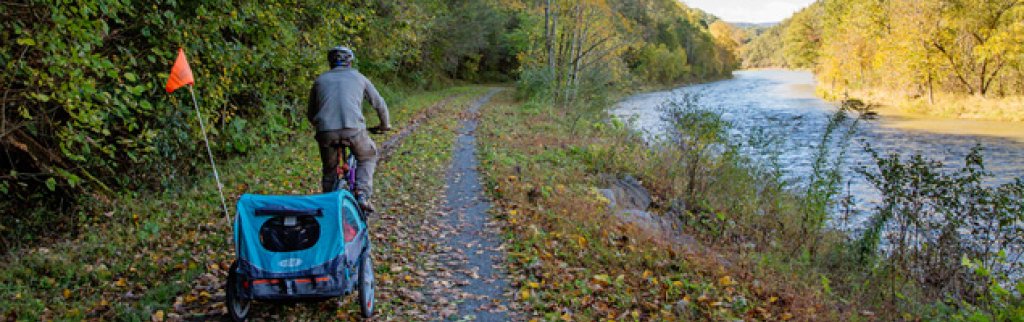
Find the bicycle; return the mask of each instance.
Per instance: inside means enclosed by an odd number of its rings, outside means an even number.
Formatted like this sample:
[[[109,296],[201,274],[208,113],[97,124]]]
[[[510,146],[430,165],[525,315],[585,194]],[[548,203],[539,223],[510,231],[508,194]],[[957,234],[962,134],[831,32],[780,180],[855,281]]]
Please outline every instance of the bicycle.
[[[236,259],[229,268],[225,300],[230,318],[235,321],[246,321],[253,301],[291,301],[299,299],[319,300],[342,296],[357,292],[361,314],[365,318],[373,317],[374,310],[375,280],[371,252],[372,248],[366,211],[356,201],[356,184],[355,175],[359,162],[348,146],[343,146],[339,151],[338,179],[334,191],[322,194],[299,196],[277,196],[245,194],[239,199],[234,230]],[[384,133],[387,129],[371,128],[373,133]],[[320,239],[321,235],[338,237]]]

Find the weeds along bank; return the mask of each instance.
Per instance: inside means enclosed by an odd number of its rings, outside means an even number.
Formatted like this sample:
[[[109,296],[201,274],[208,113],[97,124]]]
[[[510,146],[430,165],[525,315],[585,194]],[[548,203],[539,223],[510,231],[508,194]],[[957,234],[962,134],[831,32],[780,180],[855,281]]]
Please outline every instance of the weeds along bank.
[[[664,111],[673,136],[662,142],[649,144],[617,121],[607,120],[603,108],[577,101],[565,106],[537,97],[520,101],[502,100],[484,112],[480,133],[482,163],[489,190],[501,209],[497,215],[511,243],[510,256],[519,296],[537,315],[552,319],[565,315],[583,320],[607,317],[680,320],[748,318],[752,319],[853,320],[889,319],[960,320],[968,319],[1009,320],[1021,317],[1020,284],[1004,254],[1020,247],[1020,196],[1021,183],[985,188],[985,175],[978,164],[953,172],[918,158],[878,155],[876,167],[865,170],[889,201],[873,218],[873,233],[853,237],[827,227],[831,209],[839,203],[841,155],[855,128],[855,113],[834,115],[814,162],[815,171],[804,186],[782,180],[782,172],[745,156],[719,114],[701,107],[696,99],[683,99]],[[636,177],[651,194],[651,220],[639,215],[631,217],[611,208],[603,190],[614,184],[608,178]],[[973,227],[985,238],[973,239],[952,234]],[[673,224],[674,236],[650,227],[666,221]],[[878,244],[901,245],[897,252],[885,252]],[[606,97],[596,96],[598,102],[610,101]],[[980,160],[973,154],[967,163]],[[948,215],[958,220],[941,220]]]

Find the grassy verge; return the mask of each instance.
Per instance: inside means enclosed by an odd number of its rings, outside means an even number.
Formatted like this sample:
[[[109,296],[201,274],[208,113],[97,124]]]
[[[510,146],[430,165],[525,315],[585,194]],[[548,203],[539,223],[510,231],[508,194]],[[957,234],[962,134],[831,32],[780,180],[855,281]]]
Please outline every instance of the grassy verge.
[[[197,318],[220,314],[223,310],[221,285],[233,255],[227,240],[232,232],[221,213],[212,177],[194,181],[180,181],[181,190],[146,193],[126,193],[110,204],[110,208],[80,216],[82,233],[73,240],[57,241],[47,246],[11,251],[0,266],[0,312],[6,318],[25,320],[53,319],[70,320],[93,318],[127,320],[148,320],[152,318]],[[433,205],[437,194],[443,193],[443,177],[454,137],[459,108],[487,89],[479,88],[455,88],[448,90],[411,95],[393,108],[394,126],[401,128],[409,118],[446,97],[458,95],[435,120],[428,121],[406,139],[388,163],[381,165],[376,178],[380,201],[390,215],[380,219],[381,230],[374,233],[382,286],[379,308],[384,316],[401,315],[389,280],[410,281],[409,277],[390,268],[392,263],[415,263],[420,244],[401,240]],[[220,166],[230,205],[243,193],[312,193],[318,190],[318,157],[311,135],[297,137],[273,146],[265,146],[246,157],[223,162]],[[256,312],[271,318],[280,313],[305,317],[346,316],[354,307],[329,302],[293,307],[276,307]],[[386,138],[377,135],[378,143]]]
[[[812,320],[841,318],[826,297],[826,290],[816,283],[817,275],[800,276],[808,270],[789,266],[767,253],[743,250],[733,235],[699,227],[701,222],[728,230],[729,223],[742,220],[744,206],[758,208],[752,175],[721,171],[712,175],[719,181],[732,180],[717,187],[733,186],[735,191],[720,191],[721,197],[705,201],[709,209],[684,215],[696,219],[678,230],[692,233],[701,242],[673,243],[631,224],[621,223],[607,211],[607,201],[596,189],[605,187],[602,176],[634,175],[654,194],[655,213],[666,213],[672,196],[679,195],[683,186],[674,157],[654,152],[622,126],[592,121],[573,127],[560,109],[548,110],[518,103],[503,94],[483,111],[479,138],[482,170],[509,240],[513,277],[519,301],[525,302],[535,316],[546,319],[599,320],[731,320],[736,319],[781,320],[795,319]]]

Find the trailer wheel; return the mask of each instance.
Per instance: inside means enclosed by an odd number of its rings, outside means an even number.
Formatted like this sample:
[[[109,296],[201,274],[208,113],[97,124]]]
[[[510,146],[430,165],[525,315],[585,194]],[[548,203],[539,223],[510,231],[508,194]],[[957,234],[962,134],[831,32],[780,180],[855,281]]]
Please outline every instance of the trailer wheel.
[[[237,293],[239,287],[238,283],[239,283],[236,271],[238,264],[236,260],[231,266],[229,270],[227,282],[225,288],[226,298],[225,296],[226,305],[229,314],[232,321],[241,322],[246,320],[250,310],[252,301],[239,298]]]
[[[362,254],[360,260],[360,265],[358,273],[359,301],[361,312],[363,318],[371,318],[374,313],[375,300],[374,297],[375,290],[374,267],[372,261],[372,257],[370,254],[370,248],[368,247]]]

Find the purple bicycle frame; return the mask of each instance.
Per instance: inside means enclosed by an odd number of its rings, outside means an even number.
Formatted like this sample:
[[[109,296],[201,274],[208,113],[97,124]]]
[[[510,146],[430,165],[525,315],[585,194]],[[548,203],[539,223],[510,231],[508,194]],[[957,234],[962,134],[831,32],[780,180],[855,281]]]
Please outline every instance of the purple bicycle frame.
[[[339,165],[338,170],[339,177],[345,178],[346,184],[345,188],[354,194],[356,193],[356,188],[355,186],[356,182],[355,178],[356,168],[358,165],[354,156],[347,147],[344,147],[339,150],[339,158],[341,162]],[[347,167],[348,172],[343,171]]]

